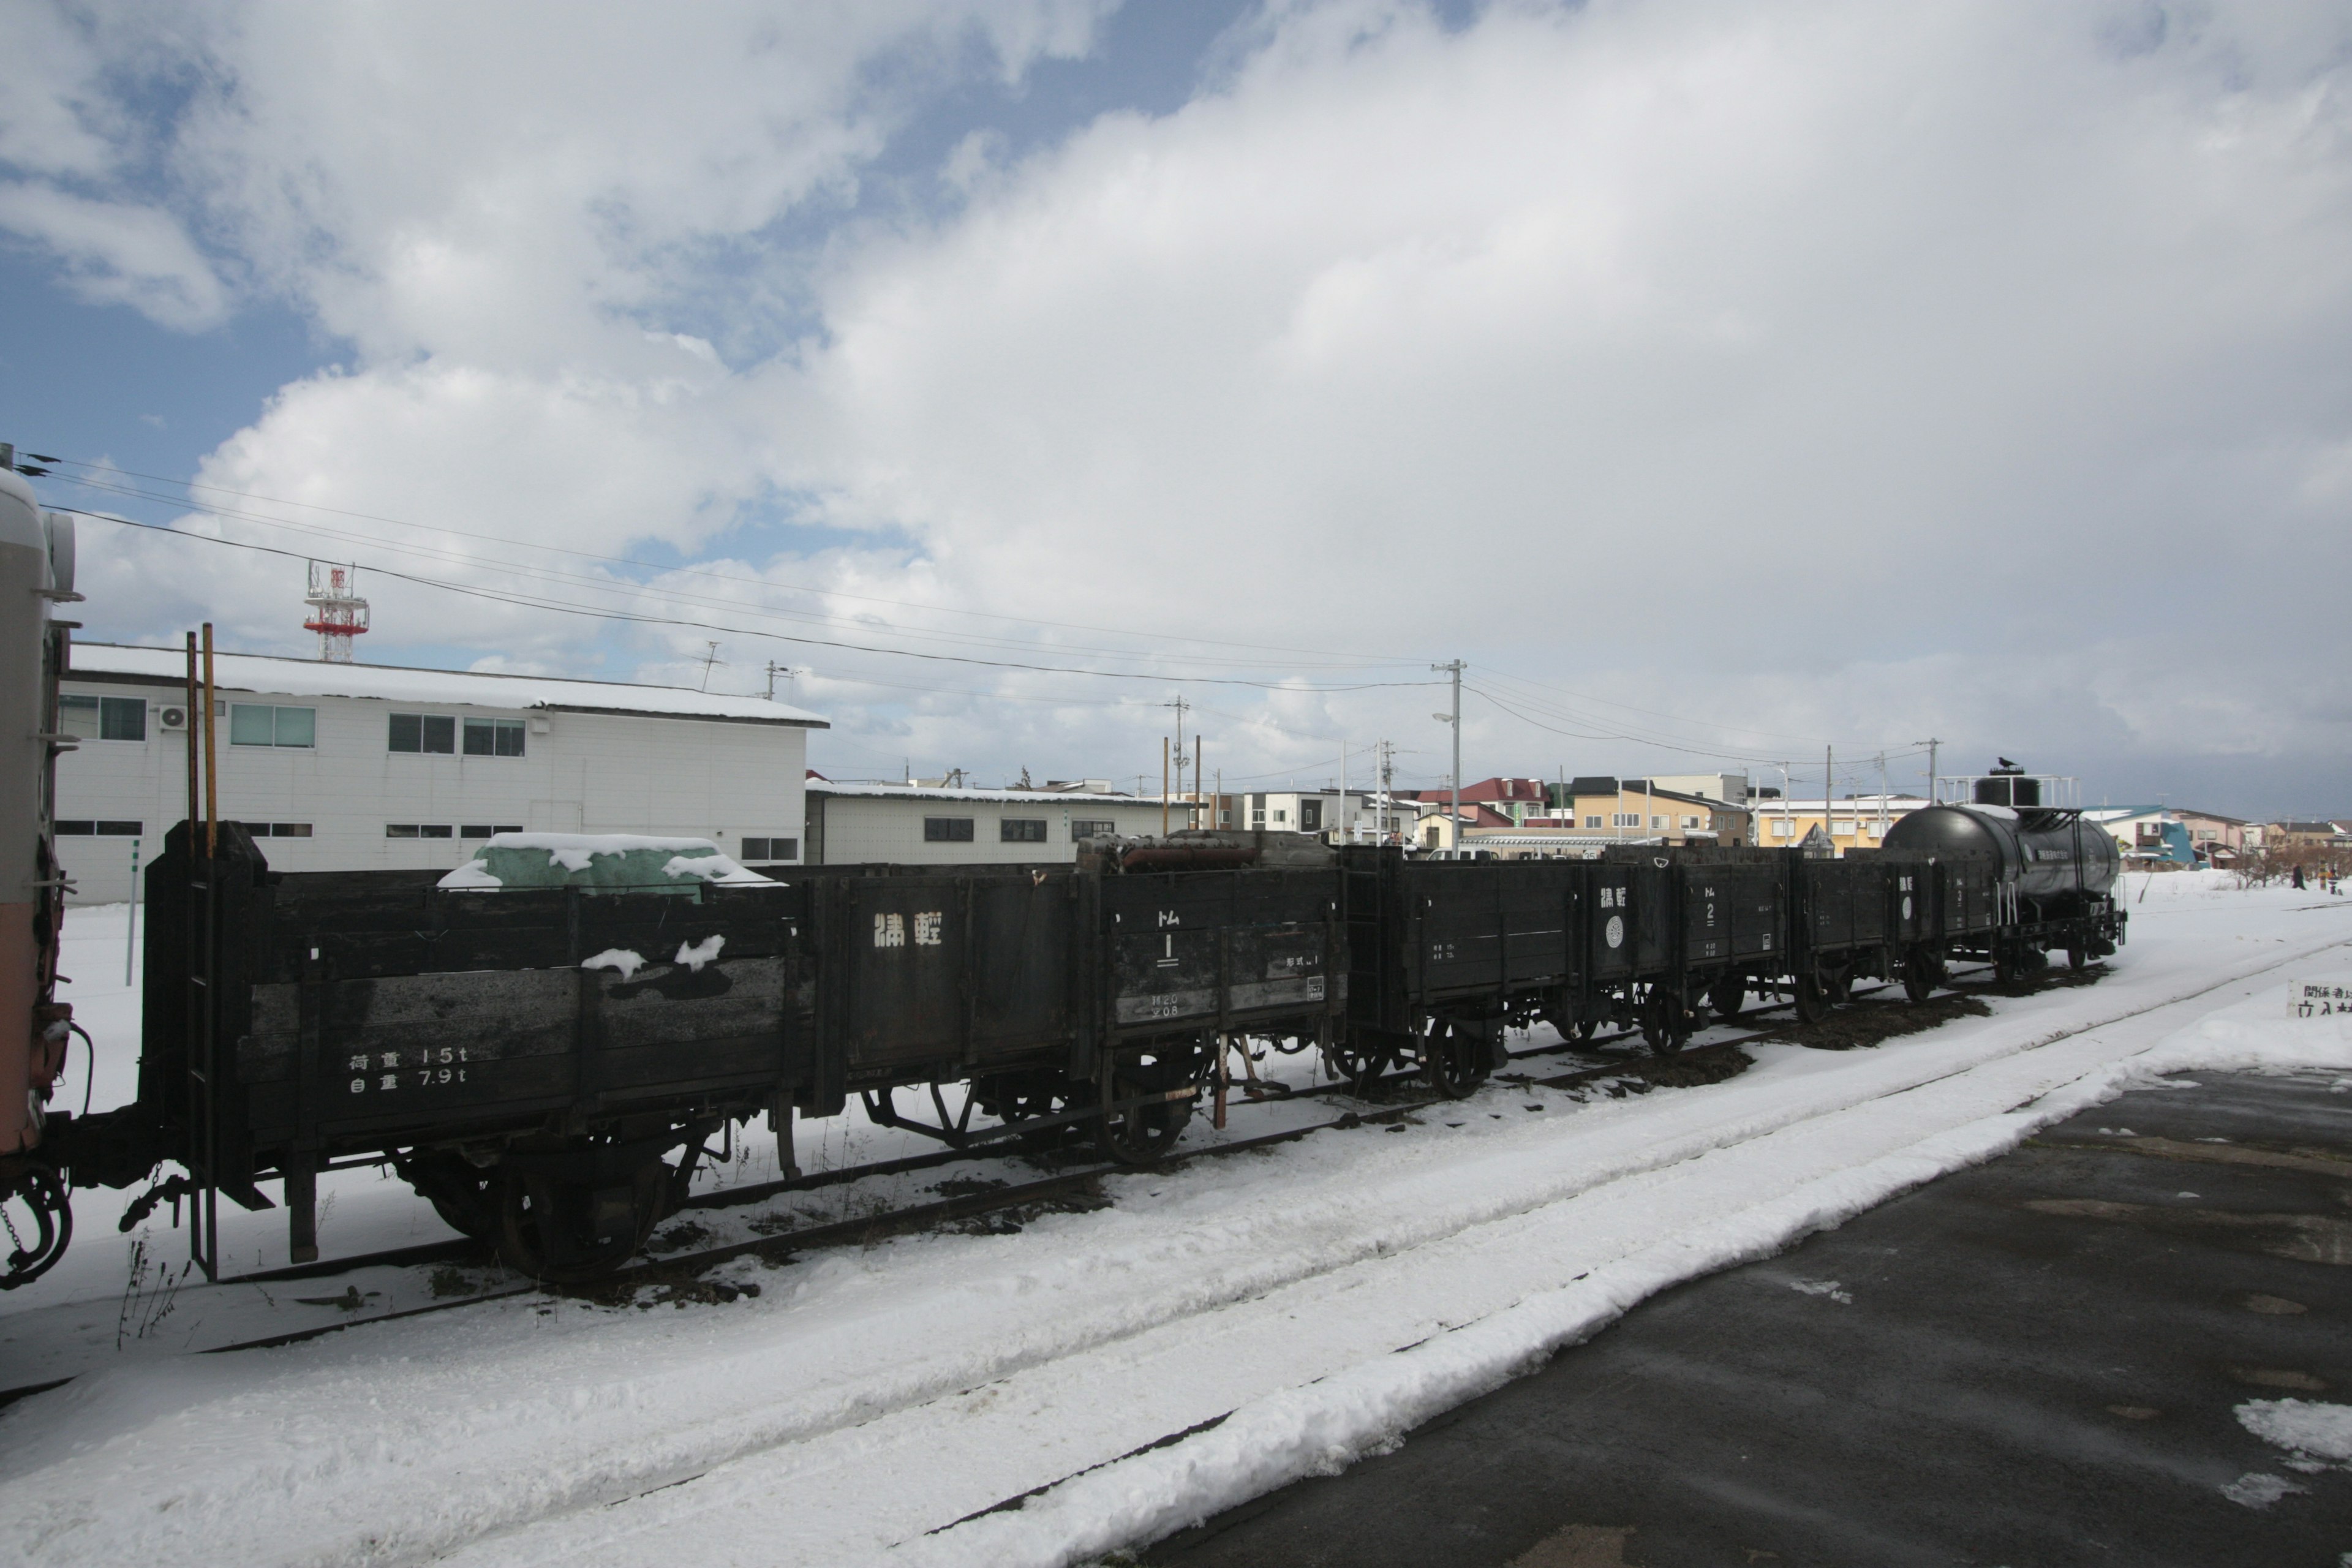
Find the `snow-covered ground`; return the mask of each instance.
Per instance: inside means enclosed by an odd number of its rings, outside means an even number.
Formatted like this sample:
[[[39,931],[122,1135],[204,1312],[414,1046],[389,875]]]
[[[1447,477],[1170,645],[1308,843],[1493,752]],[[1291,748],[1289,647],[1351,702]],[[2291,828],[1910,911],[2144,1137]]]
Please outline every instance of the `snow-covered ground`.
[[[0,1416],[0,1556],[33,1563],[454,1562],[1066,1563],[1147,1540],[1304,1474],[1332,1468],[1507,1378],[1674,1281],[1769,1252],[1957,1165],[1987,1158],[2126,1085],[2194,1068],[2324,1068],[2352,1089],[2352,1027],[2288,1016],[2289,982],[2352,971],[2352,900],[2192,874],[2129,879],[2133,939],[2102,983],[1994,1003],[1992,1015],[1851,1053],[1755,1047],[1756,1067],[1722,1085],[1619,1100],[1498,1084],[1402,1127],[1322,1132],[1282,1148],[1107,1181],[1108,1209],[1036,1216],[1016,1236],[926,1235],[721,1271],[762,1291],[723,1304],[605,1308],[522,1295],[263,1352],[173,1354],[231,1321],[295,1327],[333,1309],[184,1292],[163,1328],[111,1350],[127,1297],[115,1194],[85,1194],[77,1255],[0,1316],[0,1384],[33,1380],[16,1358],[71,1353],[96,1369]],[[127,1096],[135,1018],[121,984],[121,913],[79,910],[71,945],[74,998],[102,1047],[96,1104]],[[446,1235],[405,1188],[358,1172],[335,1185],[326,1245],[348,1252]],[[803,1129],[803,1161],[885,1158],[904,1136],[846,1121]],[[228,1238],[239,1265],[283,1258],[279,1215],[237,1216]],[[904,1201],[945,1173],[923,1173],[898,1192],[800,1197],[809,1204]],[[2299,1430],[2336,1430],[2330,1406],[2294,1411]],[[424,1290],[414,1271],[383,1270],[383,1289]],[[1255,1109],[1237,1114],[1230,1137],[1272,1126]],[[756,1155],[727,1179],[760,1180]]]

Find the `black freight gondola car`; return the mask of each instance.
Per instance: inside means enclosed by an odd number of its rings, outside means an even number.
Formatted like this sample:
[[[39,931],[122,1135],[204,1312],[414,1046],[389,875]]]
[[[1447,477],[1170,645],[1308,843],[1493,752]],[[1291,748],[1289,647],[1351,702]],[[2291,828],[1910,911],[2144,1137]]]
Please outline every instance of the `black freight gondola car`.
[[[191,858],[184,827],[151,870],[145,1034],[140,1100],[75,1129],[78,1181],[124,1186],[168,1157],[190,1173],[156,1195],[223,1193],[252,1208],[270,1206],[257,1183],[282,1181],[295,1259],[315,1257],[315,1176],[344,1163],[389,1162],[456,1229],[494,1240],[512,1264],[542,1279],[582,1279],[616,1267],[685,1196],[706,1141],[730,1124],[769,1114],[788,1170],[793,1114],[835,1115],[857,1093],[872,1120],[961,1143],[1090,1126],[1113,1157],[1140,1163],[1163,1153],[1184,1126],[1224,1035],[1276,1033],[1333,1043],[1347,988],[1337,872],[1327,868],[1135,869],[1116,851],[1076,868],[985,868],[929,876],[795,875],[790,882],[705,883],[659,891],[581,888],[446,889],[429,873],[277,874],[242,827],[222,824],[215,856]],[[929,1088],[937,1120],[901,1112],[894,1090]],[[944,1085],[971,1085],[951,1117]]]
[[[388,1163],[458,1229],[493,1238],[511,1262],[544,1278],[582,1279],[617,1266],[684,1195],[709,1138],[764,1111],[790,1165],[793,1116],[835,1114],[856,1094],[871,1118],[962,1146],[1005,1137],[1048,1142],[1084,1129],[1117,1160],[1147,1163],[1169,1151],[1239,1038],[1317,1047],[1359,1079],[1410,1060],[1444,1094],[1466,1095],[1503,1059],[1507,1029],[1546,1020],[1574,1041],[1607,1024],[1638,1026],[1660,1052],[1769,990],[1816,1018],[1861,976],[1896,977],[1920,1000],[1953,956],[1987,958],[2007,973],[2061,946],[2084,962],[2122,940],[2123,917],[2080,823],[2011,811],[1927,818],[1918,843],[1832,860],[1789,849],[1611,847],[1588,859],[1438,861],[1273,834],[1090,842],[1076,866],[793,871],[788,880],[667,890],[441,888],[429,873],[274,874],[243,828],[223,824],[215,858],[192,857],[185,827],[150,872],[145,1052],[137,1102],[91,1118],[52,1114],[50,1145],[77,1184],[128,1185],[169,1158],[186,1169],[140,1201],[199,1195],[198,1258],[213,1264],[215,1194],[266,1208],[259,1181],[282,1182],[297,1258],[315,1254],[315,1176],[343,1164]],[[901,1109],[906,1088],[929,1090],[929,1111]]]
[[[811,1068],[801,890],[780,884],[690,887],[685,894],[549,889],[477,891],[440,889],[430,873],[276,874],[242,827],[223,823],[215,857],[192,857],[183,826],[151,871],[141,1099],[154,1153],[180,1160],[199,1184],[262,1208],[256,1178],[282,1177],[295,1260],[315,1257],[314,1179],[324,1168],[385,1156],[456,1229],[496,1241],[515,1266],[547,1278],[583,1278],[623,1261],[685,1194],[703,1140],[730,1121],[755,1115]]]

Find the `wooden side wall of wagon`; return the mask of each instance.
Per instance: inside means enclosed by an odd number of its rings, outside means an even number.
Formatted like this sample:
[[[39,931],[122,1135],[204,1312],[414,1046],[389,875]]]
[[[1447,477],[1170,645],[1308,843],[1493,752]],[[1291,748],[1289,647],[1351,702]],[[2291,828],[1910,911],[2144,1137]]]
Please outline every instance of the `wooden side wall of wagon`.
[[[1444,1009],[1449,1003],[1507,1005],[1512,998],[1568,986],[1581,968],[1574,942],[1575,910],[1588,871],[1581,862],[1540,861],[1440,862],[1412,862],[1403,868],[1402,910],[1405,922],[1408,987],[1414,1004],[1423,1011]]]
[[[1755,863],[1705,862],[1679,867],[1683,963],[1703,971],[1736,965],[1762,969],[1777,963],[1785,948],[1783,876],[1779,867]]]
[[[833,879],[815,887],[823,958],[819,985],[826,1041],[837,1043],[846,1082],[855,1087],[940,1079],[1066,1062],[1081,997],[1074,960],[1079,910],[1077,878],[1071,871],[1037,868],[1017,874]]]
[[[1100,879],[1099,931],[1103,952],[1105,1044],[1205,1032],[1317,1034],[1326,1031],[1344,1006],[1348,985],[1348,932],[1342,918],[1341,872],[1335,868],[1132,873]]]

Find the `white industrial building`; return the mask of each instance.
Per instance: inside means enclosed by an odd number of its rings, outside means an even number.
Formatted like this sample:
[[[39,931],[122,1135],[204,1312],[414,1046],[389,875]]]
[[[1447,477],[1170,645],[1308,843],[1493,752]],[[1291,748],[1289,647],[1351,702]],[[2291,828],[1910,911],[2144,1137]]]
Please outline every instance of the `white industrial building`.
[[[217,653],[215,659],[219,813],[261,835],[272,868],[291,870],[456,868],[494,831],[614,832],[708,837],[745,864],[800,864],[807,737],[824,719],[766,699],[629,684]],[[128,896],[134,845],[142,863],[161,853],[163,834],[186,813],[189,734],[184,650],[78,642],[61,685],[62,725],[76,747],[58,761],[58,852],[77,902],[120,901]]]
[[[1156,835],[1162,830],[1163,806],[1158,798],[1073,791],[957,788],[885,783],[849,783],[811,779],[805,784],[805,862],[814,865],[1073,862],[1078,839],[1103,835]],[[1168,806],[1170,827],[1188,827],[1193,805],[1178,800]]]

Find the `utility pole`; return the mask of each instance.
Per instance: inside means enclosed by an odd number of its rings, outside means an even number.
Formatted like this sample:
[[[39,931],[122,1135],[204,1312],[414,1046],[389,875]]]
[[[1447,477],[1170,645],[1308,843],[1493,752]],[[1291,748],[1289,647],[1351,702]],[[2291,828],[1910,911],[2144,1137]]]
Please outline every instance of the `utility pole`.
[[[1187,760],[1183,740],[1183,718],[1190,702],[1181,695],[1164,705],[1175,710],[1176,728],[1173,755],[1173,780],[1175,787],[1182,786]],[[1166,763],[1168,759],[1163,757],[1163,837],[1167,832],[1168,817],[1167,803],[1168,784]]]
[[[706,692],[711,669],[719,661],[717,657],[719,643],[714,640],[707,642],[708,650],[704,661],[704,668],[700,689]]]
[[[795,668],[770,661],[765,666],[767,700],[774,701],[774,686],[777,676],[782,675],[789,680],[796,680],[798,674],[804,672]]]
[[[1462,846],[1459,812],[1462,775],[1461,754],[1461,679],[1466,662],[1457,658],[1444,664],[1433,664],[1432,671],[1450,674],[1452,692],[1452,710],[1450,715],[1435,715],[1442,721],[1450,723],[1453,734],[1453,767],[1450,790],[1451,837],[1454,850],[1458,858]]]
[[[1915,745],[1925,745],[1927,749],[1930,760],[1929,775],[1930,786],[1927,798],[1930,805],[1937,804],[1937,752],[1940,742],[1938,739],[1932,737],[1924,742],[1914,742]]]
[[[1170,757],[1169,740],[1163,736],[1163,784],[1161,799],[1162,803],[1162,838],[1166,837],[1169,831]]]
[[[1884,838],[1887,825],[1887,797],[1889,787],[1885,752],[1882,750],[1878,754],[1876,761],[1881,776],[1881,792],[1879,799],[1878,824],[1878,837]]]
[[[1348,745],[1343,736],[1340,744],[1339,784],[1339,788],[1338,814],[1339,818],[1340,842],[1344,845],[1348,839],[1347,824],[1348,820],[1347,764]]]

